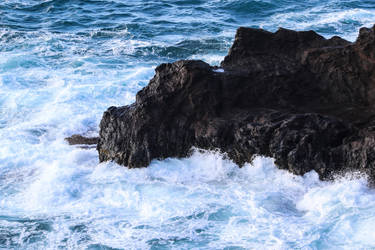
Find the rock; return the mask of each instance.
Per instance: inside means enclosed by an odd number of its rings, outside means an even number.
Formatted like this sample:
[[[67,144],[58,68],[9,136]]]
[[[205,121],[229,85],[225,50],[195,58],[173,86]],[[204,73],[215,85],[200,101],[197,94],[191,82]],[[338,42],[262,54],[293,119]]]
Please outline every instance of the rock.
[[[154,159],[163,159],[169,157],[186,157],[192,147],[207,149],[219,149],[239,165],[249,162],[257,155],[273,157],[278,167],[300,175],[312,170],[316,171],[322,179],[332,179],[334,175],[350,171],[360,171],[369,175],[371,181],[375,180],[375,27],[361,29],[357,42],[351,43],[338,37],[326,39],[312,31],[299,32],[283,29],[273,33],[258,29],[246,28],[239,28],[232,47],[219,68],[213,67],[202,61],[188,60],[158,65],[153,78],[146,87],[137,93],[135,103],[129,106],[111,107],[104,113],[100,126],[100,138],[97,147],[100,161],[112,160],[129,168],[146,167]]]
[[[71,136],[64,139],[70,144],[68,145],[95,145],[98,143],[99,139],[98,137],[85,137],[81,135],[75,134]]]

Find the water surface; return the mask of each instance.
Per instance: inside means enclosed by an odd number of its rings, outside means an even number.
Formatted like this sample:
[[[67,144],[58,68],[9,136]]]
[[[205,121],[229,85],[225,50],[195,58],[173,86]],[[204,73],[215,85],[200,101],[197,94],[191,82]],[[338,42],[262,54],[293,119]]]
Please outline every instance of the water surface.
[[[375,193],[367,188],[365,178],[344,178],[332,183],[320,182],[314,172],[300,178],[276,169],[271,159],[257,158],[253,164],[240,169],[217,153],[212,152],[196,153],[188,159],[171,159],[153,162],[149,168],[129,170],[112,163],[99,164],[96,149],[84,150],[67,145],[63,138],[75,133],[96,136],[103,111],[108,107],[133,103],[137,91],[147,84],[158,64],[183,59],[201,59],[216,66],[223,59],[233,40],[236,28],[240,26],[258,27],[273,31],[280,27],[302,30],[315,30],[327,38],[337,34],[353,42],[361,26],[371,27],[375,19],[375,1],[333,0],[322,1],[260,0],[247,1],[233,0],[128,1],[112,0],[97,1],[91,0],[4,0],[0,4],[0,248],[10,249],[247,249],[360,249],[375,247]]]

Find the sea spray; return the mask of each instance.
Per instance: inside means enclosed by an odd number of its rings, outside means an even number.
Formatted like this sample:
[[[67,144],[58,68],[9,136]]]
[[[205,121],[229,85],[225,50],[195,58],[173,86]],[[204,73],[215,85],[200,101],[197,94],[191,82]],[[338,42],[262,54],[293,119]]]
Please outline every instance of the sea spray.
[[[252,163],[240,168],[217,152],[195,152],[191,157],[184,159],[169,159],[162,161],[154,161],[149,168],[135,169],[127,169],[112,163],[97,164],[96,154],[94,150],[84,151],[77,149],[65,154],[65,164],[58,164],[59,160],[39,167],[38,171],[22,177],[18,184],[25,187],[18,192],[1,199],[2,230],[8,234],[13,231],[13,236],[7,238],[7,245],[15,247],[29,246],[36,247],[70,246],[74,248],[84,248],[94,245],[128,249],[153,247],[217,249],[226,246],[249,248],[256,248],[264,246],[274,249],[287,248],[324,248],[361,246],[367,247],[373,244],[371,219],[374,215],[375,193],[367,187],[366,179],[344,179],[334,182],[320,182],[316,173],[311,172],[303,176],[295,176],[274,166],[273,159],[258,157]],[[39,235],[32,244],[25,232]]]

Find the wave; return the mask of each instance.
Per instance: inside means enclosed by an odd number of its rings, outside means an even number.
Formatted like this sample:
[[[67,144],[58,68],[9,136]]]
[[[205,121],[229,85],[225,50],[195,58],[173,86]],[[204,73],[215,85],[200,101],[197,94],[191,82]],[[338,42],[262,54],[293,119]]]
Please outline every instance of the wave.
[[[328,37],[335,35],[339,35],[351,41],[355,40],[357,36],[359,28],[365,26],[369,27],[372,26],[375,19],[375,12],[371,10],[355,8],[340,10],[333,10],[333,11],[325,6],[320,6],[308,10],[304,10],[300,12],[286,13],[280,13],[271,17],[271,21],[275,22],[280,26],[287,28],[301,30],[313,30]],[[267,23],[263,23],[259,26],[266,28],[269,26],[268,22]]]
[[[127,169],[111,163],[97,165],[96,151],[69,150],[63,145],[58,145],[59,150],[65,147],[65,154],[51,161],[38,162],[35,171],[21,176],[7,172],[2,179],[25,187],[20,191],[1,199],[2,208],[1,214],[7,215],[0,218],[3,230],[13,230],[20,241],[9,240],[19,247],[27,243],[29,234],[19,235],[22,230],[33,232],[39,240],[28,246],[62,246],[74,248],[82,248],[97,244],[109,247],[131,249],[157,247],[188,248],[193,246],[203,249],[214,249],[223,247],[252,248],[263,247],[275,249],[296,248],[334,248],[369,247],[374,243],[371,227],[373,222],[370,218],[374,217],[375,195],[373,191],[368,189],[366,179],[347,177],[335,182],[320,182],[316,173],[312,172],[302,176],[296,176],[275,167],[272,159],[257,157],[253,163],[240,168],[217,152],[197,151],[190,157],[185,159],[169,159],[162,161],[154,161],[149,168],[141,169]]]
[[[371,24],[375,18],[373,1],[281,1],[222,1],[136,1],[126,2],[118,0],[90,1],[39,0],[31,1],[7,0],[0,3],[2,16],[0,23],[0,248],[45,249],[65,248],[72,249],[99,249],[122,248],[128,249],[179,248],[219,249],[223,248],[310,249],[332,248],[337,249],[369,248],[375,245],[373,232],[375,204],[374,190],[369,190],[364,176],[346,176],[334,182],[321,182],[314,171],[301,177],[276,169],[272,159],[258,157],[241,169],[218,152],[197,151],[190,158],[155,161],[147,169],[127,169],[112,163],[99,163],[95,149],[84,150],[67,145],[63,138],[76,133],[96,136],[103,111],[108,107],[130,104],[135,100],[135,94],[152,78],[156,64],[183,59],[202,59],[217,66],[229,49],[237,26],[261,27],[273,31],[280,26],[301,30],[314,29],[325,36],[340,35],[353,41],[359,27]]]

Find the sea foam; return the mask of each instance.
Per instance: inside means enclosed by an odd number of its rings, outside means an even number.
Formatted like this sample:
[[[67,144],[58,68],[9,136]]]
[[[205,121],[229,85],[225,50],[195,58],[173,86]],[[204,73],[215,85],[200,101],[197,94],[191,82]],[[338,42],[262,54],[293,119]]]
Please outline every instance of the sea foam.
[[[108,107],[131,104],[135,99],[135,94],[151,80],[157,64],[183,59],[201,59],[213,65],[219,65],[231,46],[236,29],[240,26],[261,27],[275,32],[279,26],[295,29],[314,29],[326,37],[339,35],[353,41],[359,28],[373,23],[375,4],[371,1],[237,1],[135,1],[30,1],[9,0],[1,2],[0,49],[0,249],[107,249],[111,248],[132,249],[360,249],[374,247],[375,194],[367,185],[366,178],[360,176],[339,178],[334,182],[321,182],[314,171],[300,177],[276,168],[272,159],[257,157],[252,163],[240,168],[218,152],[197,151],[189,158],[155,161],[146,169],[129,169],[110,162],[99,164],[96,149],[83,150],[67,144],[63,138],[76,133],[97,136],[101,116]]]
[[[36,162],[35,171],[20,177],[7,173],[4,178],[6,182],[25,186],[20,191],[2,198],[0,202],[4,216],[0,218],[5,224],[17,221],[28,221],[32,224],[48,223],[48,229],[39,229],[40,236],[44,241],[35,243],[35,247],[48,242],[49,247],[58,245],[82,248],[97,244],[109,247],[130,249],[156,247],[216,249],[225,246],[249,248],[267,247],[271,249],[300,248],[310,249],[339,247],[345,249],[350,249],[355,246],[367,247],[374,244],[371,218],[374,217],[375,193],[367,187],[366,179],[344,179],[334,182],[321,182],[316,173],[311,172],[303,176],[295,176],[285,171],[277,169],[270,158],[256,157],[253,163],[240,168],[217,152],[197,151],[190,157],[185,159],[167,159],[163,161],[153,161],[149,168],[129,169],[110,163],[98,164],[95,150],[68,150],[68,145],[53,145],[65,154],[50,162]],[[15,230],[26,230],[24,224]]]

